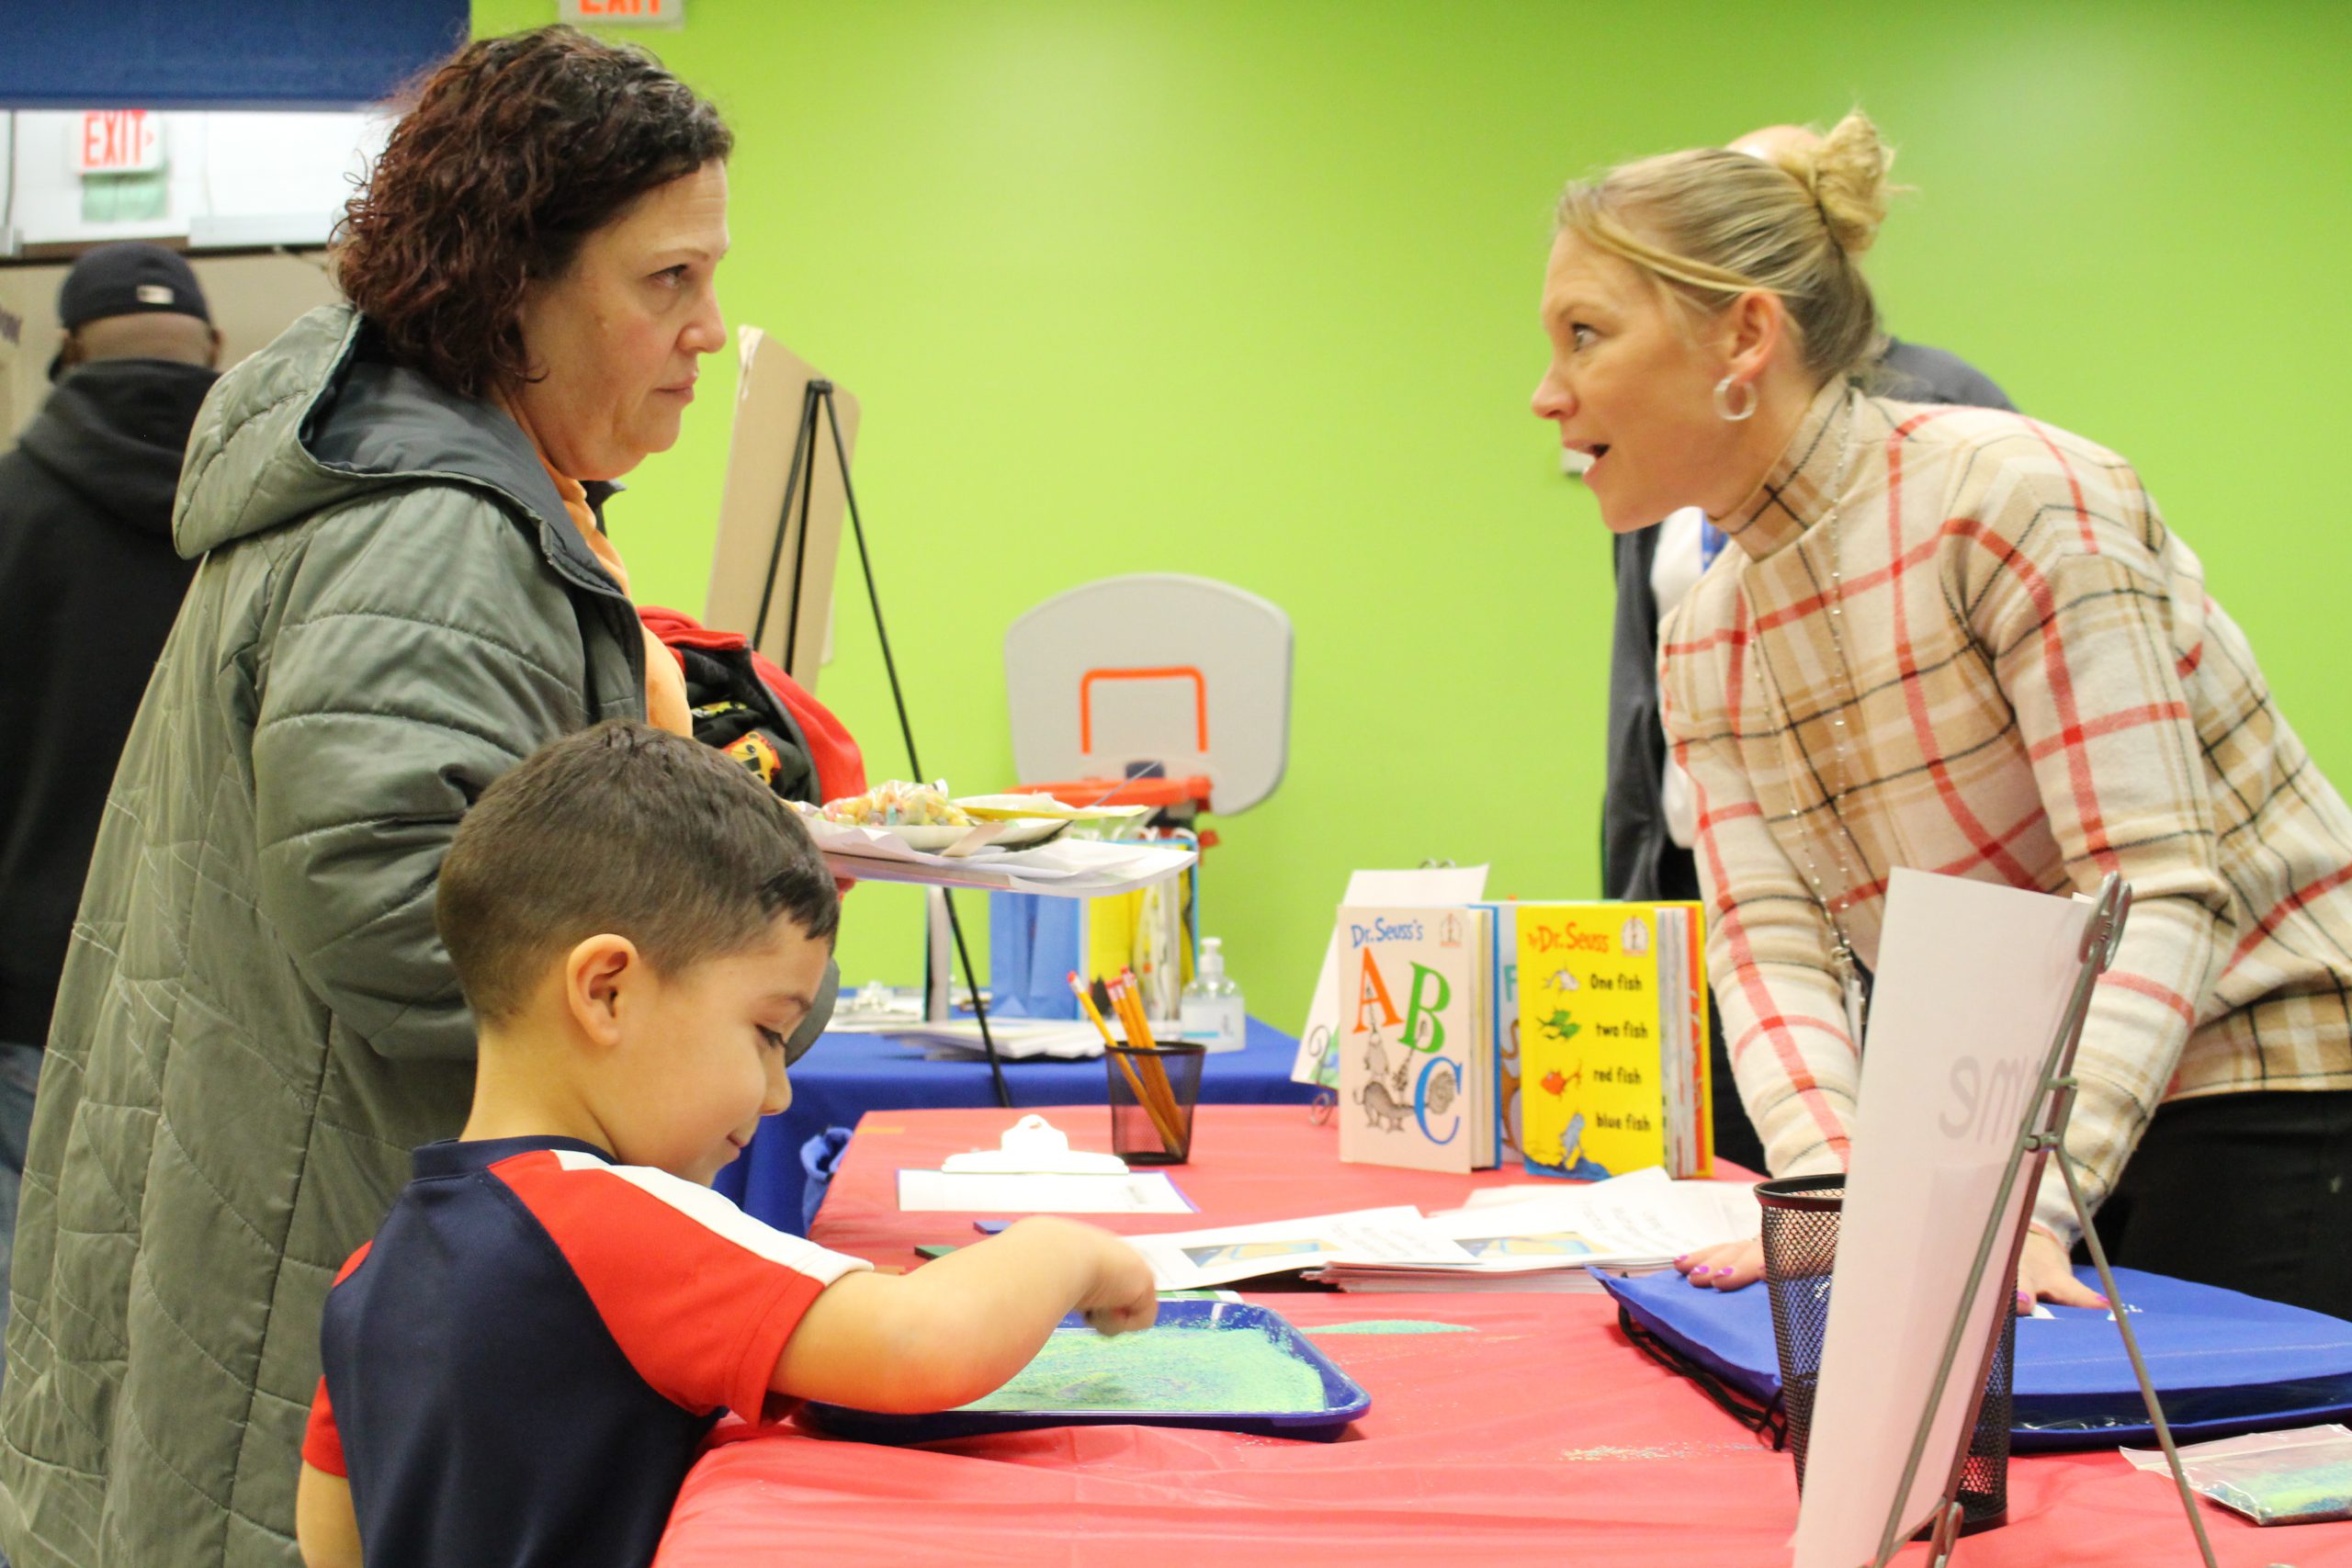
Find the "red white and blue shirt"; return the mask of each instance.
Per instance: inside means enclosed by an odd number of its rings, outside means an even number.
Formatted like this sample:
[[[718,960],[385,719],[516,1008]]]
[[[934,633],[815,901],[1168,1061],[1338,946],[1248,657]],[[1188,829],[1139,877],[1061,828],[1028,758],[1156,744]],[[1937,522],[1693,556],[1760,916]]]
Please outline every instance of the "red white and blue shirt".
[[[723,1408],[757,1420],[783,1348],[814,1298],[835,1279],[868,1265],[768,1228],[712,1190],[657,1169],[617,1165],[593,1145],[565,1137],[532,1137],[427,1145],[413,1154],[413,1176],[375,1238],[348,1260],[329,1295],[322,1335],[323,1372],[303,1450],[308,1464],[349,1480],[368,1568],[434,1564],[640,1568],[650,1561],[692,1458]]]

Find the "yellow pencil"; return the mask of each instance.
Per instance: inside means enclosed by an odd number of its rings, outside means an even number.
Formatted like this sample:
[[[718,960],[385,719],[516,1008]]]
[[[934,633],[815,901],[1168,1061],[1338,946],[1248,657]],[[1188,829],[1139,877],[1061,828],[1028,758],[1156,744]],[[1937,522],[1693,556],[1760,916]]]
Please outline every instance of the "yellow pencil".
[[[1157,1049],[1157,1043],[1150,1032],[1147,1016],[1141,1000],[1139,987],[1130,969],[1123,969],[1118,979],[1116,994],[1125,1004],[1130,1016],[1130,1025],[1141,1043],[1148,1048]]]
[[[1123,969],[1114,992],[1114,998],[1123,1003],[1132,1040],[1138,1039],[1152,1054],[1143,1058],[1145,1075],[1161,1099],[1171,1119],[1182,1126],[1182,1111],[1171,1084],[1157,1054],[1158,1046],[1150,1032],[1137,987],[1131,971]]]
[[[1106,1047],[1117,1043],[1113,1032],[1093,1002],[1088,987],[1081,982],[1074,970],[1068,974],[1068,982],[1087,1015],[1101,1033]]]
[[[1119,1050],[1119,1044],[1089,993],[1073,970],[1067,979],[1088,1016],[1102,1034],[1107,1054],[1116,1062],[1139,1104],[1143,1108],[1167,1149],[1173,1155],[1182,1147],[1181,1124],[1171,1122],[1160,1104],[1155,1100],[1143,1078],[1139,1077],[1128,1055]]]

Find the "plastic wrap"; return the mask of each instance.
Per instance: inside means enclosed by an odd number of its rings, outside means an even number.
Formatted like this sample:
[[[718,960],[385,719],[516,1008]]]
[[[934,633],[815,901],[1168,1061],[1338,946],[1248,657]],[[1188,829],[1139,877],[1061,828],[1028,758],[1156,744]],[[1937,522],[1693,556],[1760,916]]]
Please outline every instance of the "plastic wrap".
[[[2262,1525],[2296,1524],[2352,1519],[2352,1430],[2339,1424],[2261,1433],[2183,1446],[2178,1450],[2188,1480],[2196,1492]],[[2120,1450],[2129,1463],[2141,1470],[2167,1475],[2169,1468],[2161,1450]]]

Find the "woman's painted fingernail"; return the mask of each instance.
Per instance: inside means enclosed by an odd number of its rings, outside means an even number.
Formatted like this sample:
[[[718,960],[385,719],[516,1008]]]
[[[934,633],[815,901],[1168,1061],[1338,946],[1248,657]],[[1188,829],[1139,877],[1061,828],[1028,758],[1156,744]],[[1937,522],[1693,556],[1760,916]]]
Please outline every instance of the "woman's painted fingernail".
[[[2031,1298],[2026,1291],[2019,1289],[2015,1293],[2015,1300],[2018,1306],[2030,1310],[2031,1305]]]
[[[1714,1269],[1714,1274],[1719,1277],[1727,1277],[1735,1271],[1731,1266],[1722,1266]]]
[[[1689,1254],[1678,1255],[1673,1261],[1676,1265],[1679,1265],[1689,1262]]]
[[[2111,1303],[2102,1295],[2096,1298],[2094,1303],[2097,1308],[2105,1309],[2111,1309]]]

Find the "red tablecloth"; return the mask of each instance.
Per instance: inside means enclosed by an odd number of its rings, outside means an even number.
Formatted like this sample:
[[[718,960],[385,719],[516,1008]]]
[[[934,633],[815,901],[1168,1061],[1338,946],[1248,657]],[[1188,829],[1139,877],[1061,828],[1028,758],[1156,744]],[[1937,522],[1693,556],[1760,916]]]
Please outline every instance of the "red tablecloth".
[[[1506,1560],[1586,1568],[1784,1563],[1797,1502],[1791,1464],[1623,1340],[1607,1299],[1586,1295],[1362,1295],[1292,1291],[1252,1295],[1310,1332],[1349,1324],[1443,1324],[1455,1332],[1321,1333],[1316,1342],[1372,1393],[1373,1408],[1340,1442],[1326,1444],[1140,1427],[1061,1428],[899,1449],[875,1448],[775,1427],[713,1448],[689,1477],[655,1568],[729,1568],[768,1561],[1115,1568],[1491,1563]],[[1308,1125],[1297,1107],[1208,1107],[1200,1113],[1193,1164],[1174,1172],[1202,1215],[1112,1218],[1118,1230],[1179,1229],[1398,1201],[1440,1207],[1512,1172],[1453,1179],[1338,1164],[1331,1131]],[[2101,1453],[2015,1459],[2009,1472],[2011,1524],[1962,1543],[1958,1568],[2134,1568],[2196,1562],[2194,1544],[2168,1485]],[[992,1141],[1011,1119],[1000,1111],[876,1112],[863,1123],[811,1234],[821,1244],[889,1264],[912,1263],[914,1244],[973,1239],[967,1216],[898,1213],[893,1172]],[[2206,1522],[2227,1568],[2352,1566],[2352,1524],[2258,1530],[2208,1506]],[[1049,1115],[1081,1146],[1101,1146],[1098,1108]]]

